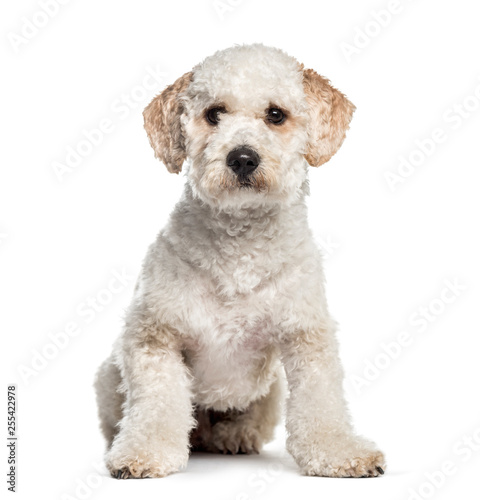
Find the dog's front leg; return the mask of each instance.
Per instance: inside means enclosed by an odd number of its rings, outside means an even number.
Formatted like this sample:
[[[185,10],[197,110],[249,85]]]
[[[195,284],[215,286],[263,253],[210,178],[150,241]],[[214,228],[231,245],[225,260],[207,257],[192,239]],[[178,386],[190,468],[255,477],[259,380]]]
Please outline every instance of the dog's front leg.
[[[287,403],[287,448],[301,468],[304,474],[333,477],[350,477],[377,476],[383,473],[385,466],[383,454],[377,449],[375,444],[355,435],[350,420],[343,394],[343,372],[340,362],[334,327],[301,332],[291,337],[281,345],[282,357],[287,376],[290,393]]]
[[[122,390],[126,392],[122,419],[119,425],[119,430],[106,457],[107,466],[114,477],[122,478],[133,477],[162,477],[178,470],[186,465],[189,453],[189,432],[194,424],[192,409],[189,375],[183,361],[178,339],[167,327],[156,325],[152,319],[129,319],[116,356],[122,372]]]

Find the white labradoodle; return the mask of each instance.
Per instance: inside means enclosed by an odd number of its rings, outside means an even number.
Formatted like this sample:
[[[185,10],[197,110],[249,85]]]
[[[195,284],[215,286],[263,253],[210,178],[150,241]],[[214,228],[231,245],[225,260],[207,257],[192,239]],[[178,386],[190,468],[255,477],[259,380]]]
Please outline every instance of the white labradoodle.
[[[308,165],[318,166],[331,159],[342,143],[355,107],[324,78],[280,50],[257,44],[235,47],[215,53],[158,95],[144,111],[145,127],[155,154],[171,172],[180,173],[183,163],[188,160],[185,189],[168,222],[148,251],[123,331],[110,358],[101,366],[95,382],[102,428],[108,443],[107,466],[114,477],[162,477],[186,466],[190,449],[218,452],[257,452],[272,436],[280,414],[285,374],[289,391],[286,410],[287,446],[304,474],[337,477],[378,476],[385,467],[384,456],[373,443],[354,434],[342,390],[343,376],[335,333],[336,325],[328,312],[321,258],[307,223]]]

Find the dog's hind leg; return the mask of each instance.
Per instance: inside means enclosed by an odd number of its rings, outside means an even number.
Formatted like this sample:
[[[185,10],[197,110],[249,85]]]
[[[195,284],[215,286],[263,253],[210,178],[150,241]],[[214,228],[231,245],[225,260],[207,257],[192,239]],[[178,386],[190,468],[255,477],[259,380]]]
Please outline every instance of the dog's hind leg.
[[[101,430],[107,442],[107,450],[111,445],[113,440],[118,430],[117,424],[122,419],[122,405],[124,401],[124,395],[118,392],[121,381],[121,376],[119,368],[114,364],[112,356],[102,363],[96,375],[94,386],[96,391],[96,397]]]
[[[243,411],[232,409],[225,412],[198,409],[196,413],[197,426],[192,433],[190,438],[193,451],[204,451],[216,453],[229,453],[233,454],[242,453],[259,453],[263,445],[272,440],[275,428],[280,419],[283,391],[283,379],[279,378],[271,385],[269,393],[258,400],[251,403],[249,407]]]

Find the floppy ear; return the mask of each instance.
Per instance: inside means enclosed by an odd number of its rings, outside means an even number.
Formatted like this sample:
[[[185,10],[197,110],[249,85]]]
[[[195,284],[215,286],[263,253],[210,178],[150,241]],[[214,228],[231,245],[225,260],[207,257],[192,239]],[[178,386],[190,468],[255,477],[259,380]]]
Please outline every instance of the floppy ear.
[[[303,85],[309,107],[309,113],[310,117],[308,147],[305,157],[310,166],[319,166],[326,162],[337,152],[343,141],[354,111],[355,107],[343,94],[332,86],[329,81],[321,76],[311,69],[304,69],[303,74]]]
[[[148,136],[156,157],[162,161],[170,172],[175,173],[179,173],[186,158],[185,143],[180,118],[183,112],[183,104],[181,99],[181,95],[187,88],[192,78],[192,73],[190,72],[183,75],[156,97],[152,101],[145,109],[143,113],[144,119],[144,126]]]

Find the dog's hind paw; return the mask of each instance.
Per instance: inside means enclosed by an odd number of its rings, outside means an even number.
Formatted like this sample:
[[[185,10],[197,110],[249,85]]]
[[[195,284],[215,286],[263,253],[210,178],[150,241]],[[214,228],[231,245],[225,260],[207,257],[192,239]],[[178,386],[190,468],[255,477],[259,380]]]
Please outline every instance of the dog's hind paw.
[[[236,454],[241,453],[246,454],[259,453],[262,446],[262,440],[260,434],[257,429],[250,427],[244,423],[232,422],[218,422],[212,429],[212,443],[216,451],[226,454]]]

